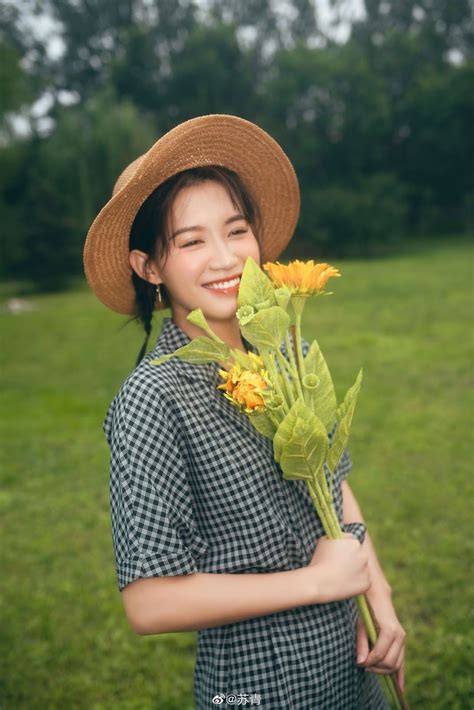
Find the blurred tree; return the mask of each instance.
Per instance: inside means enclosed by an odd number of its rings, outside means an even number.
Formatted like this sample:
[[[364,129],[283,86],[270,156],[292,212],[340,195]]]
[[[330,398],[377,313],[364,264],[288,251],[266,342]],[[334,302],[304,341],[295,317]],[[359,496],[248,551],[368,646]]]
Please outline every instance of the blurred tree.
[[[302,206],[298,232],[300,245],[309,253],[316,250],[319,256],[352,256],[358,254],[369,255],[383,252],[401,237],[406,209],[406,195],[396,175],[386,173],[387,157],[390,135],[390,102],[383,79],[373,72],[363,49],[353,43],[318,49],[312,49],[302,46],[280,51],[275,58],[272,75],[265,88],[265,124],[280,141],[294,163],[302,191]]]
[[[247,44],[265,55],[272,55],[275,50],[291,46],[299,42],[306,42],[319,36],[320,32],[317,21],[317,10],[315,0],[294,0],[290,4],[279,0],[248,0],[244,3],[240,0],[211,0],[208,4],[211,17],[216,18],[220,22],[233,24],[243,32]]]
[[[410,190],[413,222],[423,228],[440,231],[460,230],[467,216],[464,212],[465,201],[474,191],[474,90],[474,61],[460,67],[448,67],[442,72],[432,70],[423,72],[412,85],[401,103],[400,113],[404,119],[404,140],[400,143],[397,164],[397,171]]]
[[[110,84],[114,87],[118,97],[125,98],[131,100],[137,108],[153,112],[157,114],[163,110],[164,98],[164,91],[160,58],[157,54],[153,33],[148,26],[141,23],[131,24],[123,33],[121,43],[110,63]]]
[[[29,141],[17,141],[0,146],[0,212],[2,227],[2,237],[0,241],[0,278],[22,278],[22,266],[25,260],[25,248],[27,236],[27,222],[26,215],[23,209],[30,176],[29,165],[31,157],[31,146]]]
[[[371,71],[364,53],[354,45],[347,44],[323,49],[310,49],[301,45],[288,50],[283,50],[276,55],[271,76],[264,89],[265,123],[280,140],[294,162],[302,184],[326,184],[336,179],[348,183],[356,177],[382,168],[385,163],[385,144],[389,123],[389,108],[383,82]]]
[[[474,41],[473,5],[467,0],[452,3],[448,0],[365,0],[366,18],[354,24],[351,39],[366,53],[372,72],[382,80],[389,101],[390,139],[387,144],[387,164],[405,184],[410,207],[410,229],[454,231],[461,228],[468,218],[466,205],[473,188],[473,117],[472,64]]]
[[[21,70],[28,79],[28,88],[31,102],[41,94],[50,80],[45,69],[47,57],[47,44],[44,38],[40,38],[26,28],[25,18],[31,16],[32,9],[31,3],[26,0],[19,0],[7,2],[0,0],[0,41],[4,47],[9,47],[9,58],[2,56],[3,73],[1,86],[3,91],[7,77],[12,71],[14,75],[19,71],[12,66],[16,57],[21,66]]]
[[[468,0],[365,0],[366,17],[354,22],[349,40],[343,45],[327,38],[319,26],[316,0],[44,0],[0,0],[0,56],[3,95],[0,99],[0,131],[2,117],[42,94],[53,97],[48,113],[50,124],[32,123],[32,138],[22,140],[3,129],[0,150],[0,217],[7,233],[2,254],[4,274],[23,274],[51,287],[80,269],[83,237],[95,213],[108,198],[113,181],[123,164],[150,145],[166,129],[192,116],[213,112],[232,112],[259,123],[278,139],[294,163],[302,189],[302,211],[299,232],[310,252],[316,248],[326,256],[378,253],[382,246],[394,245],[403,228],[408,204],[411,229],[455,229],[472,223],[474,192],[472,180],[474,110],[473,106],[472,11]],[[64,52],[51,52],[49,33],[35,31],[33,11],[50,19],[51,32],[63,39]],[[331,8],[348,8],[351,0],[330,0]],[[66,100],[78,102],[65,109]]]
[[[31,81],[20,65],[20,54],[17,48],[6,42],[4,33],[0,30],[0,181],[0,215],[2,226],[2,238],[0,242],[0,276],[14,275],[23,257],[24,228],[21,213],[16,206],[16,196],[24,194],[27,186],[26,177],[27,173],[28,147],[24,141],[16,140],[12,116],[31,101],[32,95]]]
[[[241,49],[237,40],[235,25],[215,24],[198,27],[189,34],[182,49],[172,56],[170,77],[166,83],[165,100],[163,108],[163,119],[167,129],[190,117],[210,113],[230,113],[250,118],[254,115],[256,98],[255,83],[251,53]]]
[[[61,90],[76,92],[82,101],[110,83],[112,66],[143,58],[139,50],[140,43],[145,43],[146,69],[152,68],[152,74],[166,70],[170,52],[181,45],[187,33],[194,26],[196,9],[193,0],[160,0],[152,3],[145,0],[50,0],[25,8],[23,2],[21,11],[8,12],[4,24],[9,35],[21,46],[23,55],[27,56],[31,72],[38,73],[54,94]],[[22,18],[33,11],[39,16],[46,14],[56,23],[65,51],[55,56],[47,51],[47,38],[31,40],[33,33],[26,34],[27,40],[21,30]],[[149,61],[151,47],[153,62]]]
[[[85,102],[83,106],[64,109],[58,114],[56,130],[46,138],[34,137],[27,148],[28,158],[25,178],[26,190],[15,190],[11,177],[4,175],[3,193],[21,218],[21,223],[7,237],[4,251],[8,266],[9,254],[14,255],[14,262],[10,262],[10,269],[23,278],[31,279],[43,289],[63,288],[72,275],[82,273],[82,252],[85,235],[94,217],[109,198],[116,178],[125,165],[149,147],[156,139],[155,130],[150,121],[140,117],[132,104],[127,102],[117,103],[111,91],[106,91]]]
[[[299,252],[305,252],[308,257],[326,258],[369,257],[392,253],[403,237],[406,208],[405,190],[403,185],[394,175],[387,173],[376,173],[364,178],[359,178],[349,185],[334,184],[320,188],[310,186],[304,193],[304,203],[297,231],[298,239],[293,243]]]
[[[7,113],[17,111],[25,104],[31,101],[31,89],[28,77],[20,65],[20,56],[18,50],[0,39],[0,117],[3,119]]]
[[[18,50],[0,38],[0,143],[6,144],[14,140],[14,121],[13,117],[32,101],[33,92],[30,79],[20,64],[20,56]]]
[[[377,49],[382,47],[394,33],[415,38],[423,51],[428,53],[432,63],[445,62],[449,59],[449,53],[454,51],[466,59],[472,58],[474,43],[473,5],[469,0],[416,0],[364,0],[365,18],[354,23],[352,29],[352,37],[367,47]],[[338,5],[345,4],[346,0],[335,0],[334,4]]]

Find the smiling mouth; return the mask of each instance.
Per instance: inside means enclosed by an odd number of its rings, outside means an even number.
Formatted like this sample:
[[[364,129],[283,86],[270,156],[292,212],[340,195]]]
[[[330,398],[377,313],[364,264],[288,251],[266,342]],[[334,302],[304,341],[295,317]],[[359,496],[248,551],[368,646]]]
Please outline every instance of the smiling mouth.
[[[226,291],[224,290],[234,289],[238,287],[240,283],[240,276],[237,276],[227,280],[214,282],[202,285],[206,288],[213,290],[219,290]]]

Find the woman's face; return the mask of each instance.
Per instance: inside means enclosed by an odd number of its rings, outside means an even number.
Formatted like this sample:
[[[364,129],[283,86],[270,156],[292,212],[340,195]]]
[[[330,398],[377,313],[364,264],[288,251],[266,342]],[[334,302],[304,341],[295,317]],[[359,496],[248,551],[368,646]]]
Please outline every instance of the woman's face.
[[[239,282],[245,261],[249,255],[259,264],[260,260],[259,245],[252,230],[239,209],[234,206],[228,193],[222,185],[213,181],[206,181],[183,189],[177,194],[171,207],[170,222],[170,250],[164,262],[157,263],[159,279],[166,287],[170,297],[173,316],[177,323],[183,322],[191,310],[200,307],[209,322],[235,320]]]

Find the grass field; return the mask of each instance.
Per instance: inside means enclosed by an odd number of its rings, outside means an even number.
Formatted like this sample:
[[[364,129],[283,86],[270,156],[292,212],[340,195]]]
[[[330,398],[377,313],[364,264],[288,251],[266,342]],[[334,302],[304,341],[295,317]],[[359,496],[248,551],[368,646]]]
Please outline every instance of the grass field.
[[[14,315],[1,310],[1,477],[0,496],[1,556],[0,709],[191,710],[196,633],[139,637],[128,628],[117,587],[112,553],[108,493],[108,449],[101,428],[107,406],[132,366],[143,339],[136,324],[121,327],[127,318],[111,313],[81,284],[72,292],[30,297],[35,310]],[[350,448],[354,466],[350,477],[392,588],[399,615],[408,632],[407,694],[412,710],[463,710],[474,707],[472,682],[473,634],[472,551],[473,405],[473,254],[467,241],[454,239],[415,244],[401,256],[369,261],[332,262],[342,271],[342,278],[329,282],[335,295],[314,301],[305,313],[304,336],[319,339],[341,397],[363,365],[364,379],[352,430]],[[156,322],[150,348],[159,333]],[[2,301],[12,294],[3,286]]]

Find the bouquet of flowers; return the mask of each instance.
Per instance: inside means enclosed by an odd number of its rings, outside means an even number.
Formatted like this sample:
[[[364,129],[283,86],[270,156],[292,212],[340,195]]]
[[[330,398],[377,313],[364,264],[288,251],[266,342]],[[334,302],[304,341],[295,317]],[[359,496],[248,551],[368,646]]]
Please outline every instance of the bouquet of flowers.
[[[316,510],[328,538],[341,538],[343,534],[334,506],[332,489],[334,474],[348,441],[351,425],[362,380],[362,369],[338,406],[330,372],[317,341],[313,340],[305,358],[302,351],[301,320],[307,298],[330,294],[323,289],[330,278],[340,276],[339,270],[325,263],[292,261],[287,265],[267,263],[262,266],[268,277],[250,256],[246,261],[240,282],[237,315],[242,336],[257,349],[258,354],[230,348],[211,330],[200,308],[191,312],[186,318],[208,334],[199,336],[174,352],[149,362],[158,365],[175,356],[197,364],[214,361],[225,365],[219,372],[224,381],[219,387],[230,402],[242,410],[259,433],[273,441],[274,456],[286,479],[305,479]],[[370,643],[374,645],[377,639],[376,626],[365,596],[360,594],[356,599]],[[383,675],[382,680],[387,694],[396,710],[407,707],[395,677]],[[336,427],[330,444],[327,433]],[[280,350],[284,342],[288,357]]]

